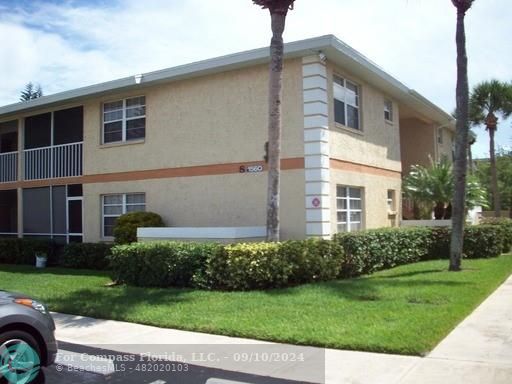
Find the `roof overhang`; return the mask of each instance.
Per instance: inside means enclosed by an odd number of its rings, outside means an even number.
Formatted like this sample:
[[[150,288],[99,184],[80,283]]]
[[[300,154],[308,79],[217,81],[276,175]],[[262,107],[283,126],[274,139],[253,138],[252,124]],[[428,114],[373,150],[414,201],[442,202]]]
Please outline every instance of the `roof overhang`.
[[[73,103],[104,95],[139,89],[158,84],[165,83],[248,67],[269,62],[269,48],[265,47],[161,70],[133,76],[49,95],[33,100],[0,107],[0,119],[5,119],[20,113],[27,113],[60,105]],[[453,127],[455,121],[453,117],[415,91],[409,88],[358,52],[332,35],[318,37],[285,44],[285,58],[295,58],[323,52],[330,61],[348,70],[372,85],[382,90],[397,100],[426,118],[442,126]]]

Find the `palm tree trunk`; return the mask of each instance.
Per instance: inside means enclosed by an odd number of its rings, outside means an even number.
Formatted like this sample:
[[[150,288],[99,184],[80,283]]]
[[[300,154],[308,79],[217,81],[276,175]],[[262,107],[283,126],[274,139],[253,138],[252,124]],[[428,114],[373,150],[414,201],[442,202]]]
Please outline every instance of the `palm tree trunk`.
[[[499,192],[498,187],[497,172],[495,150],[495,138],[494,140],[495,132],[495,128],[488,127],[489,134],[490,140],[490,159],[491,181],[491,189],[493,197],[493,201],[495,213],[495,217],[501,217],[501,205]]]
[[[279,217],[280,197],[280,163],[281,141],[281,127],[282,123],[281,119],[282,103],[281,105],[282,90],[283,50],[284,52],[283,33],[285,26],[286,13],[279,12],[275,12],[271,14],[272,37],[270,49],[271,55],[269,86],[270,90],[269,94],[268,149],[268,180],[267,203],[267,241],[279,241],[280,223]]]
[[[466,42],[464,21],[466,9],[457,6],[457,29],[456,34],[457,56],[457,78],[456,99],[457,115],[455,145],[454,176],[455,188],[452,205],[452,228],[450,248],[450,258],[449,271],[459,271],[461,268],[461,262],[463,246],[463,238],[465,217],[465,206],[466,184],[467,160],[468,134],[469,87],[468,83],[467,64]]]

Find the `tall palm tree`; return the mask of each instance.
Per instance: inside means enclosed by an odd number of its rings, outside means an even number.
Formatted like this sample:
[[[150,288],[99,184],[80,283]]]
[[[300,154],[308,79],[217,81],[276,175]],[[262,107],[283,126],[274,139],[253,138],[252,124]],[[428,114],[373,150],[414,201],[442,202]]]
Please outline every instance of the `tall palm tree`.
[[[279,241],[280,224],[279,217],[280,195],[280,163],[281,141],[282,82],[283,60],[284,47],[283,36],[286,18],[289,9],[293,9],[293,4],[295,0],[253,0],[253,3],[269,10],[271,17],[271,21],[272,37],[270,47],[269,94],[268,143],[268,179],[267,202],[267,241]]]
[[[496,80],[481,82],[475,86],[472,92],[470,100],[470,120],[473,125],[478,125],[485,124],[490,139],[489,143],[491,182],[491,191],[493,198],[493,203],[496,217],[499,217],[501,213],[501,207],[500,196],[498,188],[498,179],[496,163],[495,134],[498,124],[498,116],[500,115],[505,119],[512,114],[512,85]]]
[[[459,271],[462,257],[464,224],[465,220],[465,205],[467,162],[468,135],[469,93],[466,42],[464,18],[466,13],[472,5],[475,0],[451,0],[457,11],[456,39],[457,53],[457,71],[456,104],[457,116],[455,141],[454,164],[454,170],[455,188],[452,205],[452,228],[450,248],[450,258],[449,271]]]

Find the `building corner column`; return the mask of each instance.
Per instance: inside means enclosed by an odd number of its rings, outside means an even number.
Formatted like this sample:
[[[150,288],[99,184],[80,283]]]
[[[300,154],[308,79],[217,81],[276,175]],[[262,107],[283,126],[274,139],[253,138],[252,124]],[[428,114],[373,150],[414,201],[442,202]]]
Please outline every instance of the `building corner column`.
[[[302,58],[303,86],[304,134],[305,184],[306,237],[331,238],[330,178],[329,155],[329,132],[327,78],[326,64],[318,54]]]

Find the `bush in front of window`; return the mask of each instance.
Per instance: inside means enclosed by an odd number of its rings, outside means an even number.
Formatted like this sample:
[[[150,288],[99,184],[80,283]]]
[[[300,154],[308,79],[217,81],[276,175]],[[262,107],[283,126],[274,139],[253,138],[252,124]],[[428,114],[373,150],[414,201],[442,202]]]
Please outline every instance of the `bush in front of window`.
[[[146,227],[163,227],[164,223],[160,215],[152,212],[131,212],[120,216],[117,220],[113,231],[115,243],[120,244],[128,244],[137,241],[137,228]]]
[[[43,240],[24,238],[23,239],[17,238],[0,238],[0,263],[11,264],[20,264],[35,265],[35,258],[36,254],[45,254],[48,259],[48,264],[55,264],[57,251],[57,248],[53,241],[49,240]]]
[[[358,276],[362,274],[369,274],[379,270],[390,268],[400,265],[416,262],[427,258],[430,247],[430,236],[431,230],[428,228],[388,228],[381,229],[347,233],[339,233],[334,236],[334,241],[337,241],[344,248],[345,256],[341,269],[341,275],[344,277],[351,277]]]
[[[59,264],[68,268],[85,269],[104,270],[109,268],[109,257],[111,253],[112,245],[103,243],[72,243],[65,246],[59,260]]]

